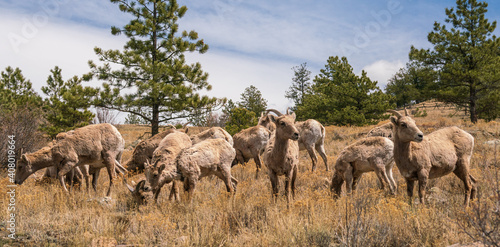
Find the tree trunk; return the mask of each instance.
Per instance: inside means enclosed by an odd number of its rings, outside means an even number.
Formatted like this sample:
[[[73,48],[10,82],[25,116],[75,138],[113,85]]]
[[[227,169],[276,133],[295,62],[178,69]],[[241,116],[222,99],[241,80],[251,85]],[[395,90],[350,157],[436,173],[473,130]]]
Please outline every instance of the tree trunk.
[[[151,135],[153,136],[159,133],[159,105],[153,105],[152,119],[151,124],[152,128],[151,131]]]
[[[470,98],[469,102],[470,108],[470,116],[471,122],[475,124],[477,122],[478,118],[476,108],[476,92],[475,88],[474,83],[471,83],[470,86]]]

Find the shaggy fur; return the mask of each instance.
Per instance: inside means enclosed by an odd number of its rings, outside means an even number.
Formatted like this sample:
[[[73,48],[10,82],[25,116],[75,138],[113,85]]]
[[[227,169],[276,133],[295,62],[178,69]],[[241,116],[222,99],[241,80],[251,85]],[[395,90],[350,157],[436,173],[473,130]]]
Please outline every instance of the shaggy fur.
[[[299,132],[294,124],[295,118],[295,112],[291,115],[283,115],[275,119],[276,129],[268,143],[263,154],[263,158],[264,162],[268,168],[269,177],[271,182],[273,199],[276,202],[279,190],[279,183],[278,176],[285,175],[285,192],[287,199],[288,206],[290,202],[290,189],[294,199],[295,195],[295,181],[297,176],[299,160],[299,149],[297,141],[299,138]]]
[[[323,125],[317,121],[313,119],[309,119],[304,121],[295,122],[295,126],[299,131],[300,137],[298,141],[299,145],[299,151],[306,150],[311,158],[312,162],[312,171],[316,171],[316,166],[318,159],[316,154],[316,150],[322,158],[325,165],[326,171],[329,171],[328,163],[324,145],[325,133],[325,129]],[[278,116],[282,116],[282,113],[274,109],[268,109],[265,114],[261,113],[258,124],[267,128],[272,132],[276,129],[274,122],[274,116],[267,113],[272,112]],[[287,109],[287,115],[291,115],[289,109]]]
[[[396,194],[397,186],[392,175],[392,169],[394,165],[393,160],[393,154],[394,144],[390,139],[383,137],[368,137],[358,141],[344,148],[337,159],[335,166],[335,171],[332,179],[331,190],[336,198],[341,195],[341,188],[344,181],[346,181],[346,188],[348,194],[355,190],[357,184],[363,173],[374,171],[379,179],[383,189],[385,184],[388,185],[392,194]]]
[[[23,154],[17,166],[15,181],[16,184],[22,184],[26,178],[38,170],[52,166],[57,166],[59,180],[65,191],[68,191],[64,181],[64,176],[77,166],[89,165],[91,172],[95,173],[93,184],[97,181],[98,173],[101,168],[106,167],[110,180],[110,184],[106,196],[110,196],[113,183],[113,179],[116,175],[115,166],[125,169],[119,164],[123,151],[125,142],[118,130],[112,125],[106,123],[86,126],[75,130],[70,133],[60,135],[54,142],[52,147],[44,148],[34,153],[28,154]],[[89,184],[88,177],[86,183]]]
[[[166,178],[166,168],[170,167],[174,164],[179,153],[184,149],[192,146],[192,142],[188,135],[182,132],[176,132],[166,136],[159,144],[158,148],[154,151],[151,164],[146,169],[146,178],[153,191],[154,199],[156,202],[163,186],[171,181]],[[180,199],[176,184],[173,182],[169,200],[174,196],[176,200]]]
[[[201,178],[211,175],[214,175],[224,181],[227,191],[231,193],[235,191],[238,182],[235,178],[231,176],[231,163],[234,159],[236,153],[233,147],[226,141],[222,139],[208,139],[203,141],[181,151],[175,162],[166,166],[163,172],[166,182],[169,182],[173,180],[184,180],[184,187],[188,192],[188,200],[191,201],[192,199],[196,184]]]
[[[393,124],[390,122],[374,128],[368,132],[367,137],[374,136],[380,136],[388,138],[392,140],[393,140]]]
[[[174,129],[168,129],[168,130],[161,132],[146,140],[141,141],[138,145],[134,148],[132,157],[124,164],[128,171],[133,172],[131,171],[138,172],[144,172],[144,164],[152,159],[153,153],[156,149],[164,137],[177,131]]]
[[[206,130],[198,134],[191,136],[191,140],[193,144],[193,145],[207,139],[214,139],[218,138],[226,140],[226,141],[232,145],[234,144],[233,139],[229,133],[223,129],[219,127],[213,127],[211,128]]]
[[[271,132],[265,127],[258,125],[243,130],[233,136],[234,144],[233,146],[236,151],[236,156],[233,162],[232,161],[232,166],[239,164],[244,164],[250,160],[250,158],[253,158],[256,164],[256,177],[258,177],[258,174],[262,166],[262,161],[260,156],[264,150],[271,136]]]
[[[424,137],[423,133],[417,127],[414,120],[408,116],[403,116],[399,113],[395,111],[389,111],[394,114],[390,119],[394,126],[394,158],[397,166],[401,174],[405,179],[407,184],[407,191],[411,204],[413,194],[414,182],[418,180],[418,187],[420,202],[425,204],[425,190],[428,179],[438,178],[453,172],[457,177],[463,181],[465,189],[465,198],[464,202],[467,207],[470,200],[474,198],[477,190],[474,177],[469,174],[470,160],[472,155],[474,143],[474,138],[468,133],[456,127],[449,127],[438,130]]]

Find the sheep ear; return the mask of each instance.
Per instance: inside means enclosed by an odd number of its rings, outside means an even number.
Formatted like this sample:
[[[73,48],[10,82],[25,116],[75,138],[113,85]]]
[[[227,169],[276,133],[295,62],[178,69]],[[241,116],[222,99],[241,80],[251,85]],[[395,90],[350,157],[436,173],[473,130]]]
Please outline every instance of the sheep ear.
[[[294,111],[291,115],[294,121],[295,121],[296,117],[296,115]]]
[[[135,191],[137,191],[144,190],[144,186],[146,181],[145,180],[141,180],[137,185]]]
[[[391,116],[390,119],[394,126],[397,126],[397,118],[395,116]]]
[[[409,116],[408,110],[406,108],[404,109],[405,111],[405,116]]]
[[[21,155],[21,160],[25,162],[26,164],[30,165],[30,161],[28,160],[26,155],[24,154]]]

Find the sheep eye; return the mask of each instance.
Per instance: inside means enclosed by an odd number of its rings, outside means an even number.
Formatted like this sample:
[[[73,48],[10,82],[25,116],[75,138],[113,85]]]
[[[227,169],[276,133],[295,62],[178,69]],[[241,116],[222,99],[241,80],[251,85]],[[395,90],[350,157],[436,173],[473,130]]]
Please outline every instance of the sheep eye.
[[[407,128],[407,124],[405,123],[401,123],[401,125],[403,128]]]
[[[287,125],[283,122],[279,123],[282,125],[280,126],[285,126]]]

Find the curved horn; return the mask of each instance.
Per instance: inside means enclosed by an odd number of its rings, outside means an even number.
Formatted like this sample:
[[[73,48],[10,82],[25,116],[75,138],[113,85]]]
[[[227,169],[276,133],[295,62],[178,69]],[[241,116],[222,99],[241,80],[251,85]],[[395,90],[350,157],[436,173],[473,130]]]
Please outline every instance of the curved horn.
[[[124,183],[130,192],[133,193],[135,192],[134,188],[127,183],[125,181]]]
[[[267,109],[266,111],[267,115],[269,112],[273,112],[274,113],[278,116],[282,116],[283,114],[280,112],[274,109]]]
[[[185,129],[186,128],[188,124],[192,123],[192,121],[189,121],[183,125],[182,128]]]
[[[391,113],[397,116],[399,118],[403,116],[398,112],[394,110],[387,110],[387,112]]]
[[[144,179],[142,180],[138,183],[136,187],[136,191],[143,190],[144,188],[144,186],[146,182]]]
[[[404,107],[405,112],[405,116],[409,116],[408,110],[405,108]]]
[[[176,127],[174,125],[170,124],[166,124],[166,127],[171,127],[172,129],[176,129]]]

